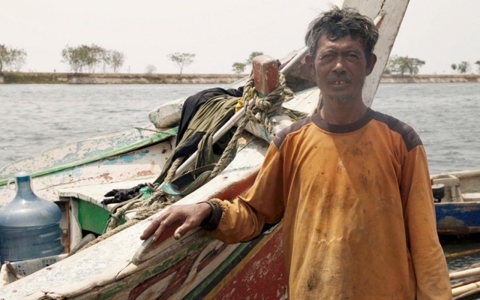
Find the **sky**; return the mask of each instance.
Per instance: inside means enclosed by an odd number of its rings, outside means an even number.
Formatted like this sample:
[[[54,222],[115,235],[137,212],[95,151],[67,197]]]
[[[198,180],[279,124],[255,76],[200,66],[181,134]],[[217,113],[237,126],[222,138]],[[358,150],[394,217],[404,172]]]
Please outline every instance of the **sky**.
[[[144,73],[147,65],[154,65],[157,73],[179,73],[178,68],[167,56],[175,52],[195,54],[194,63],[184,69],[184,73],[205,74],[219,74],[232,73],[232,63],[244,62],[252,52],[258,51],[276,58],[281,58],[304,46],[303,38],[308,25],[321,11],[327,10],[337,1],[309,0],[91,0],[14,0],[0,0],[0,44],[27,51],[27,62],[20,71],[43,72],[69,72],[69,66],[62,62],[61,51],[67,46],[91,45],[95,44],[106,49],[120,51],[125,55],[125,62],[120,73]],[[472,65],[471,72],[477,72],[476,61],[480,60],[480,38],[478,32],[480,25],[480,0],[411,0],[391,54],[421,59],[427,63],[420,69],[420,74],[452,74],[451,64],[466,61]]]

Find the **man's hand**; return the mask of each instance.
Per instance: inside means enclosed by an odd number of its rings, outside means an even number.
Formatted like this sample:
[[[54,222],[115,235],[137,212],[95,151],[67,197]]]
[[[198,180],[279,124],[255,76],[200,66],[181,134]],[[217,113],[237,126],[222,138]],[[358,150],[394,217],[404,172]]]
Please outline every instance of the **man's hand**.
[[[179,226],[175,231],[174,238],[178,240],[179,239],[190,230],[199,226],[203,220],[210,216],[211,210],[211,206],[207,203],[200,203],[196,204],[171,206],[160,216],[153,221],[145,230],[139,239],[145,240],[154,234],[153,241],[157,241],[167,229],[173,226]]]

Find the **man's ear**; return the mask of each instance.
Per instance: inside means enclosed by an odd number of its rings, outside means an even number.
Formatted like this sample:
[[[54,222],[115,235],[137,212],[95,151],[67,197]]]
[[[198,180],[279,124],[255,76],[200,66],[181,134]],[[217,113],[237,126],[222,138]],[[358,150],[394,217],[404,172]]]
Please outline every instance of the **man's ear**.
[[[366,72],[367,70],[366,74],[367,76],[371,74],[371,72],[372,72],[377,60],[377,56],[376,55],[372,53],[368,59],[367,57]]]

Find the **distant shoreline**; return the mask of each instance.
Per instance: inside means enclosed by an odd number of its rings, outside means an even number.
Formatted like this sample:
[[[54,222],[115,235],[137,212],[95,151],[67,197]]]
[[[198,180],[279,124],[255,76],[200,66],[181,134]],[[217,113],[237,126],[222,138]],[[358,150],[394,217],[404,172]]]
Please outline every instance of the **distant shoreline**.
[[[113,73],[41,73],[15,72],[6,72],[0,75],[0,83],[9,84],[227,84],[232,83],[248,75],[246,74],[135,74]],[[455,74],[439,75],[435,74],[429,75],[388,75],[384,74],[381,79],[381,83],[451,83],[474,82],[480,82],[480,74]]]

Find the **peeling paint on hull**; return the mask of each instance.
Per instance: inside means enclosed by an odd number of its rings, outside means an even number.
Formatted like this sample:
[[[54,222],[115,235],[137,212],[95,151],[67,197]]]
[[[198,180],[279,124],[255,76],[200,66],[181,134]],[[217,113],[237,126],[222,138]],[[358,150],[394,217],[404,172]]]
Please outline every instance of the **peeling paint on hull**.
[[[480,202],[474,202],[472,203],[464,202],[462,203],[452,203],[436,204],[435,207],[437,223],[437,231],[439,235],[466,235],[476,233],[480,233]]]

